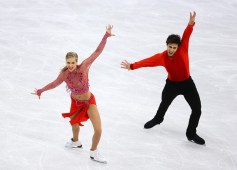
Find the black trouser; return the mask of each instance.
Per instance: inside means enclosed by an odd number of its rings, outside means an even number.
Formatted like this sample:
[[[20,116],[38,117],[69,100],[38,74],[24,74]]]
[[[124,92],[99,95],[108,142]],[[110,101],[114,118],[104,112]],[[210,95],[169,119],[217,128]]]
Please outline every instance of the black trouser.
[[[155,116],[154,119],[161,122],[164,118],[166,112],[169,106],[177,95],[183,95],[185,99],[188,103],[190,106],[192,110],[192,112],[190,116],[188,127],[186,133],[186,137],[191,137],[195,135],[196,133],[196,129],[198,125],[201,114],[201,103],[199,95],[195,85],[191,77],[190,77],[186,80],[181,82],[177,82],[171,81],[168,79],[166,80],[166,84],[163,90],[162,95],[162,100]]]

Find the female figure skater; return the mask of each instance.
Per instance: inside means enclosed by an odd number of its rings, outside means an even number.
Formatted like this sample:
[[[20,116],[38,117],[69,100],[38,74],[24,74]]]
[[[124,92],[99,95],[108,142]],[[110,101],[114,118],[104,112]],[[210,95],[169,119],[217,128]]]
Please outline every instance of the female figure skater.
[[[79,136],[80,126],[84,126],[80,123],[90,119],[93,125],[94,130],[94,134],[92,140],[92,145],[90,151],[90,155],[91,159],[99,162],[106,163],[105,158],[98,152],[97,147],[100,140],[101,134],[102,133],[100,116],[96,105],[96,101],[94,96],[89,90],[88,75],[89,69],[91,65],[94,61],[102,52],[105,46],[108,37],[113,36],[112,31],[113,26],[109,25],[106,28],[106,32],[96,50],[86,59],[78,66],[78,55],[74,52],[68,52],[66,55],[66,66],[62,69],[60,74],[55,80],[44,87],[40,89],[36,89],[32,94],[36,95],[40,98],[41,94],[45,91],[53,89],[59,85],[64,81],[67,85],[67,90],[69,90],[71,94],[71,107],[69,113],[63,113],[62,115],[65,119],[66,117],[70,118],[70,123],[72,127],[73,139],[72,137],[71,141],[66,143],[66,147],[73,148],[80,148],[83,146],[79,140]]]

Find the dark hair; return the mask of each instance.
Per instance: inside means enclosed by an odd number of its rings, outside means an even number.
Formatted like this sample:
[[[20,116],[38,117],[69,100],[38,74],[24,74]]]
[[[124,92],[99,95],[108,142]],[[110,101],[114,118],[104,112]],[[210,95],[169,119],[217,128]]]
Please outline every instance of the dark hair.
[[[169,35],[166,41],[166,43],[167,45],[171,43],[178,44],[178,47],[181,43],[181,39],[179,35],[175,34],[170,34],[172,35]]]

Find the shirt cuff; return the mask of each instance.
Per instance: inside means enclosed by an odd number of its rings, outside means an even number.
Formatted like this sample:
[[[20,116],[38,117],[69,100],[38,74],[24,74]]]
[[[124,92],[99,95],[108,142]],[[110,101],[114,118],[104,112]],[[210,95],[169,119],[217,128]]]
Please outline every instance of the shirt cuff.
[[[195,21],[192,25],[190,24],[187,25],[193,27],[195,25]]]

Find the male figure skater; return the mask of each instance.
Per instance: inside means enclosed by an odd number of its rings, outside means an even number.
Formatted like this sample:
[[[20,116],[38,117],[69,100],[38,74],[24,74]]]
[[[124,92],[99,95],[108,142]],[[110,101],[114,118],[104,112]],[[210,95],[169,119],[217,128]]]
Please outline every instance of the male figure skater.
[[[196,129],[198,125],[201,114],[201,103],[198,92],[194,83],[190,75],[189,64],[189,54],[188,56],[189,39],[193,30],[195,23],[196,12],[194,11],[192,14],[190,11],[190,17],[189,22],[185,30],[181,40],[179,35],[173,34],[169,35],[166,41],[167,46],[167,50],[161,53],[158,53],[150,57],[137,62],[131,64],[125,60],[121,64],[122,68],[130,70],[134,70],[143,67],[148,67],[163,66],[168,73],[168,77],[164,88],[162,94],[162,100],[156,114],[153,119],[147,122],[144,126],[145,130],[151,128],[158,124],[162,123],[166,112],[169,106],[177,95],[183,95],[185,99],[191,107],[192,111],[189,122],[186,132],[187,139],[198,144],[204,145],[206,141],[196,134]]]

